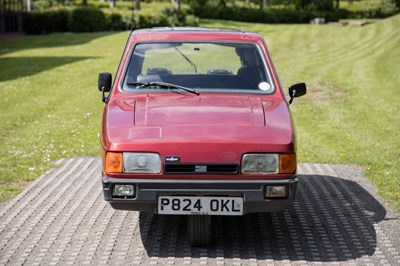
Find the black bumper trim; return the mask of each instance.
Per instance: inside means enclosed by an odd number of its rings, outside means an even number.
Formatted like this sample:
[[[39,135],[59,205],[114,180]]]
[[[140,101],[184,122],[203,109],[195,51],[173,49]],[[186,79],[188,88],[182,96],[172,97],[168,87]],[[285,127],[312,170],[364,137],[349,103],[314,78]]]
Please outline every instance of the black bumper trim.
[[[172,195],[180,196],[184,195],[191,196],[239,196],[244,198],[244,213],[278,212],[287,209],[296,198],[297,193],[298,181],[297,177],[281,180],[193,180],[159,179],[154,180],[142,179],[119,179],[103,177],[102,181],[103,185],[104,199],[109,202],[114,209],[125,210],[131,210],[157,213],[157,200],[160,195]],[[284,185],[288,186],[288,198],[282,199],[264,199],[264,190],[266,185]],[[112,189],[114,184],[131,184],[135,185],[135,198],[114,198],[112,195]]]

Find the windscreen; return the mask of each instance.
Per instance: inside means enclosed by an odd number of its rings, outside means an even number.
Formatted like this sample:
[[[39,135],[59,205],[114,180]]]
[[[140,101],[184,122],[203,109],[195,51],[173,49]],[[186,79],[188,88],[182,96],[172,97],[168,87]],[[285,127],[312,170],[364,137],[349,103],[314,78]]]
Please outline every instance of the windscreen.
[[[270,73],[266,67],[265,60],[258,46],[254,44],[202,42],[197,43],[191,42],[164,42],[162,43],[142,43],[135,46],[132,53],[122,86],[125,91],[133,92],[137,91],[141,83],[156,82],[162,82],[182,86],[201,91],[234,91],[271,93],[275,91],[272,85]]]

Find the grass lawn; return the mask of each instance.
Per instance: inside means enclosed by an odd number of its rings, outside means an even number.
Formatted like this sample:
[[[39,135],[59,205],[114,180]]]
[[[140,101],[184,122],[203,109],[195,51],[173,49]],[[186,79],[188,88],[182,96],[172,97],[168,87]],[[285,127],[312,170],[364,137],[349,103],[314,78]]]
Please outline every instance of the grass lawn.
[[[362,27],[343,27],[331,25],[318,26],[308,25],[269,25],[203,20],[202,27],[226,27],[257,31],[265,36],[282,82],[285,88],[298,81],[304,81],[308,84],[309,92],[307,96],[295,100],[292,110],[297,126],[299,161],[304,162],[355,164],[365,167],[365,174],[379,189],[382,196],[400,211],[400,116],[399,108],[400,87],[400,15]],[[27,182],[37,177],[58,158],[88,155],[98,155],[98,134],[103,105],[97,87],[97,76],[100,71],[115,72],[129,32],[118,33],[64,34],[28,37],[16,40],[0,42],[0,85],[2,94],[0,109],[0,140],[3,147],[0,151],[0,201],[4,201],[17,194]]]

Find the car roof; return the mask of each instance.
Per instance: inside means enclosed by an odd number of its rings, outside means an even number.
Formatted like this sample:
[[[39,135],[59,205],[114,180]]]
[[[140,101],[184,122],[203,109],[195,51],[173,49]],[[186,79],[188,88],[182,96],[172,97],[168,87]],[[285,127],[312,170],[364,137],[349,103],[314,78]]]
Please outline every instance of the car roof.
[[[262,36],[258,33],[235,29],[215,28],[179,27],[160,27],[156,28],[141,29],[132,31],[131,36],[131,41],[137,41],[135,42],[146,41],[165,41],[174,40],[203,41],[207,40],[208,41],[237,41],[258,42],[263,40]]]

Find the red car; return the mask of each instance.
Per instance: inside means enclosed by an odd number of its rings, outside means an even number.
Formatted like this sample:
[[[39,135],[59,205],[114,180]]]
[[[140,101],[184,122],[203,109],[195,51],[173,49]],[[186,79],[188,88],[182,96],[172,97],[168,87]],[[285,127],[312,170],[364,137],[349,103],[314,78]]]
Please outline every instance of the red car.
[[[289,105],[293,99],[306,93],[305,83],[293,84],[289,89],[290,101],[286,99],[262,36],[256,33],[230,30],[192,28],[156,28],[133,31],[129,38],[113,83],[111,73],[100,73],[98,83],[105,105],[100,138],[103,164],[102,177],[104,197],[114,209],[149,212],[161,215],[186,215],[188,223],[188,238],[193,245],[207,245],[211,239],[211,225],[210,220],[213,215],[244,215],[250,213],[277,212],[286,210],[296,198],[297,188],[295,134],[289,109]]]

